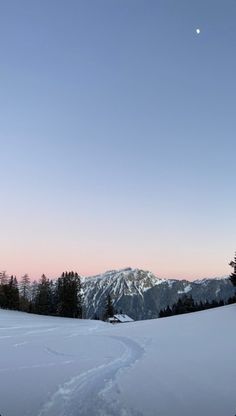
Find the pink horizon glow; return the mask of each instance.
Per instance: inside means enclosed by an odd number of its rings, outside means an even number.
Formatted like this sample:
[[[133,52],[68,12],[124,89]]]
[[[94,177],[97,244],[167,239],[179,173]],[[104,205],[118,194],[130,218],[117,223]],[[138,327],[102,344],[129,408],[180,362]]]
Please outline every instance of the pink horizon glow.
[[[83,277],[88,277],[102,274],[110,270],[117,270],[124,269],[129,267],[133,269],[140,269],[152,272],[157,278],[168,279],[186,280],[193,281],[198,279],[222,277],[228,276],[231,272],[230,268],[226,267],[218,270],[209,270],[204,273],[192,273],[188,271],[180,270],[174,271],[154,270],[149,267],[143,267],[140,265],[139,267],[127,265],[117,265],[113,267],[107,267],[101,268],[91,267],[90,269],[75,267],[77,266],[71,267],[69,265],[65,265],[65,267],[58,268],[52,267],[45,268],[39,271],[37,267],[20,268],[6,267],[1,269],[1,271],[6,270],[7,274],[16,276],[19,280],[24,274],[28,274],[31,280],[38,280],[44,273],[49,279],[54,279],[60,276],[63,271],[69,271],[73,270]]]

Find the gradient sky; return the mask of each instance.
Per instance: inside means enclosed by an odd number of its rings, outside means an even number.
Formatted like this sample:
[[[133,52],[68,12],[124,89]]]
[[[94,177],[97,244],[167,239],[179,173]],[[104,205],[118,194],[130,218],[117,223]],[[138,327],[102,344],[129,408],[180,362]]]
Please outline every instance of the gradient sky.
[[[227,264],[232,258],[236,247],[236,189],[236,0],[0,0],[0,219],[0,269],[18,275],[27,273],[33,278],[45,273],[49,277],[55,277],[64,270],[73,269],[84,275],[99,273],[109,269],[131,266],[150,270],[161,277],[196,278],[226,275],[231,271]],[[201,29],[200,35],[196,35],[196,27]]]

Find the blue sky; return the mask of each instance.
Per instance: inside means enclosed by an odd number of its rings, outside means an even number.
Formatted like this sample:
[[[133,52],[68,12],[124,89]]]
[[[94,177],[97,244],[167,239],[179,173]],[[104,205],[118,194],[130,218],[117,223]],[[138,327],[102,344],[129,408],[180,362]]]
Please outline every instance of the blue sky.
[[[228,274],[228,263],[235,249],[235,187],[236,74],[236,2],[232,0],[224,1],[160,0],[82,0],[18,1],[8,0],[0,3],[0,145],[1,211],[0,268],[19,275],[27,272],[33,277],[44,273],[54,277],[66,269],[74,269],[85,275],[128,266],[145,268],[165,277],[190,278]],[[195,33],[198,27],[202,30],[199,36]]]

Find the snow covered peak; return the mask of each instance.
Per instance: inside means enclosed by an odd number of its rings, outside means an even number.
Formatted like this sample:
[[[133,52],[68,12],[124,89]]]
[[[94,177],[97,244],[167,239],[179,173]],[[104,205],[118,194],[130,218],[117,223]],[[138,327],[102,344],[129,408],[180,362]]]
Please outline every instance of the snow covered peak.
[[[115,302],[117,310],[123,309],[127,311],[128,303],[130,308],[134,298],[138,298],[140,302],[144,303],[144,296],[145,292],[157,285],[167,281],[159,279],[151,272],[138,269],[128,268],[117,270],[110,270],[102,274],[86,278],[82,282],[85,305],[88,316],[92,317],[95,311],[101,313],[101,309],[106,301],[107,296],[110,295]]]
[[[99,275],[93,276],[88,278],[84,280],[85,286],[96,285],[100,287],[103,286],[107,288],[112,285],[112,294],[117,296],[127,294],[131,295],[135,294],[139,294],[142,296],[143,291],[147,290],[165,281],[164,279],[158,279],[152,272],[139,269],[135,269],[128,267],[130,268],[126,268],[118,270],[111,270]]]
[[[179,297],[191,295],[196,302],[217,299],[218,300],[226,300],[234,294],[234,288],[228,279],[204,279],[200,281],[190,282],[186,280],[164,279],[160,279],[151,272],[140,269],[127,267],[119,270],[110,270],[102,274],[82,279],[82,284],[84,299],[84,312],[86,317],[103,316],[108,295],[111,296],[115,309],[119,312],[125,313],[134,319],[145,319],[158,317],[160,310],[172,305],[178,301]]]

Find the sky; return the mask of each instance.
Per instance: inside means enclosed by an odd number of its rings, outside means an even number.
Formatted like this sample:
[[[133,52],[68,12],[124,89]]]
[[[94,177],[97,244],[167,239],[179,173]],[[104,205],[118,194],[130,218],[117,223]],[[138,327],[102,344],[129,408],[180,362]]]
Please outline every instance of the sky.
[[[227,275],[231,271],[228,265],[236,249],[236,196],[235,192],[236,116],[236,0],[20,0],[0,0],[0,269],[19,276],[27,272],[32,279],[44,273],[49,277],[57,277],[65,270],[75,270],[82,275],[98,274],[107,270],[131,266],[150,270],[160,277],[185,278],[191,279]]]

